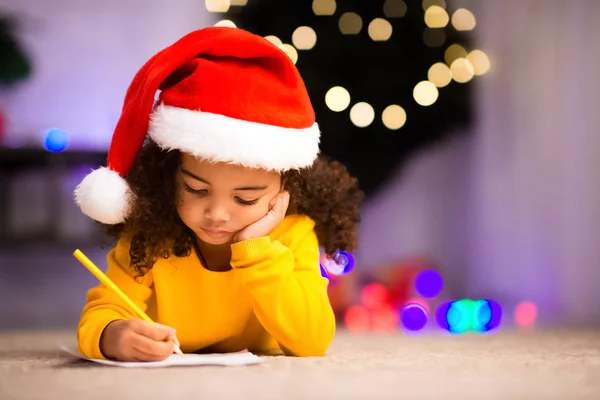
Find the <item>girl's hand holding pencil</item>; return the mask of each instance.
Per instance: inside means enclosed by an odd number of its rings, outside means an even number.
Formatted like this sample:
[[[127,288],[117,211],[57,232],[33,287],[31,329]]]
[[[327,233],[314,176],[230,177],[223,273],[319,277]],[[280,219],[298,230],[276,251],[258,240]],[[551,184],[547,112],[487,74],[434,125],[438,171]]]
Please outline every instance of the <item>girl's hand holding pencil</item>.
[[[106,326],[101,336],[100,345],[101,350],[106,357],[115,359],[119,361],[162,361],[174,352],[182,356],[183,354],[180,349],[180,344],[175,335],[175,329],[156,323],[146,314],[101,271],[90,259],[77,248],[73,254],[100,282],[110,289],[124,301],[138,318],[113,321]]]
[[[152,324],[140,319],[131,319],[127,320],[119,320],[109,323],[104,330],[100,342],[100,348],[103,354],[108,358],[125,362],[130,361],[134,362],[151,361],[162,361],[171,355],[175,350],[175,346],[179,346],[174,329],[170,327],[156,323]]]

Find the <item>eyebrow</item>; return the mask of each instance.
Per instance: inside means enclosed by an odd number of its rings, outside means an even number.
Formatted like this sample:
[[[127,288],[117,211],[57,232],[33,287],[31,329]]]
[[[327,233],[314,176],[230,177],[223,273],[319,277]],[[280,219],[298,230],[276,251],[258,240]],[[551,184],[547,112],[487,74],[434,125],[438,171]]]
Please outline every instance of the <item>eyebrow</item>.
[[[267,189],[270,186],[266,185],[257,185],[255,186],[249,186],[239,187],[232,190],[236,191],[258,191]],[[181,168],[181,172],[185,175],[186,175],[196,180],[205,184],[210,185],[210,183],[206,180],[202,178],[183,168]]]

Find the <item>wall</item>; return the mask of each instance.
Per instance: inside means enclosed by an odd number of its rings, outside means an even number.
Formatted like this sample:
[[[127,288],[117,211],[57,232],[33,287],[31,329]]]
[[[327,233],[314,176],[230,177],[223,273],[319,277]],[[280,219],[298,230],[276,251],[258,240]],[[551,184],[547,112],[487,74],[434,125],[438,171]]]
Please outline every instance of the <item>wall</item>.
[[[0,107],[8,120],[6,142],[9,146],[21,146],[31,143],[40,146],[44,130],[55,127],[63,128],[71,137],[70,148],[87,148],[105,150],[109,144],[113,129],[119,116],[125,92],[135,73],[153,54],[192,30],[215,24],[217,17],[206,12],[203,0],[175,0],[167,2],[160,0],[97,1],[89,0],[0,0],[0,9],[20,19],[23,44],[32,60],[35,71],[31,79],[12,90],[0,94]]]

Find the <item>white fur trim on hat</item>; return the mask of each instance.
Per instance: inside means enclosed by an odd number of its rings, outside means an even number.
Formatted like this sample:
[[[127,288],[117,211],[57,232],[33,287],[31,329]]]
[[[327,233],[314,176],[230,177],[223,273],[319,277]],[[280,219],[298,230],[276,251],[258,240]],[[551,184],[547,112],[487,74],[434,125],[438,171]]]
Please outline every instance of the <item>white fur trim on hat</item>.
[[[304,129],[289,128],[242,120],[208,112],[196,111],[159,104],[152,116],[148,135],[161,147],[168,150],[174,149],[216,162],[228,162],[255,168],[263,168],[269,170],[283,171],[311,166],[319,153],[320,130],[317,124]]]
[[[107,224],[116,224],[124,222],[129,213],[132,194],[127,183],[117,172],[105,167],[102,167],[87,175],[77,187],[74,193],[76,202],[84,214],[97,221]]]

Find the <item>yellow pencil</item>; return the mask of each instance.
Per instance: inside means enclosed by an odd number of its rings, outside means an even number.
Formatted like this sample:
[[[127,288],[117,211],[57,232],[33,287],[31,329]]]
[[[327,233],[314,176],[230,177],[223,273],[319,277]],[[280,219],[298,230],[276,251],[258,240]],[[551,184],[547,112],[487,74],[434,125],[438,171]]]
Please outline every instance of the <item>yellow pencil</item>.
[[[73,252],[73,254],[88,270],[106,286],[115,292],[138,316],[140,318],[150,323],[154,324],[155,322],[145,313],[124,293],[86,256],[78,249]],[[174,340],[170,340],[175,344],[174,352],[182,356],[184,355]]]

